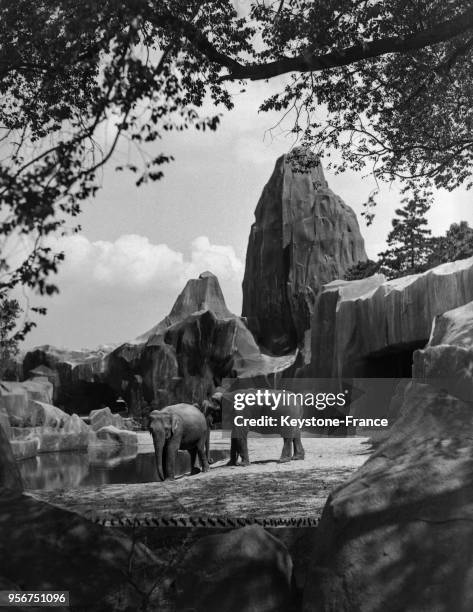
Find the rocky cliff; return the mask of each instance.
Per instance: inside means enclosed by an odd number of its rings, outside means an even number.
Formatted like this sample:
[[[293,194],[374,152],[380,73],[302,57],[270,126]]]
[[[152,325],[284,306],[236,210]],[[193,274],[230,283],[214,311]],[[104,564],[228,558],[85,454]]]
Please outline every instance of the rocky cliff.
[[[137,338],[135,342],[138,343],[145,342],[154,336],[158,336],[173,325],[182,321],[191,314],[207,310],[212,311],[217,318],[233,318],[236,316],[228,310],[217,276],[207,271],[200,274],[198,279],[190,279],[186,284],[185,288],[179,295],[170,312],[165,318],[152,328]]]
[[[399,416],[386,440],[348,482],[334,491],[329,497],[318,528],[304,543],[304,557],[309,566],[302,610],[349,612],[353,610],[383,610],[387,612],[430,610],[467,612],[473,608],[472,572],[473,510],[473,427],[471,399],[473,395],[473,302],[436,317],[427,348],[414,352],[413,380],[408,384],[404,392]]]
[[[242,319],[228,310],[216,275],[205,271],[196,279],[189,280],[167,316],[144,334],[109,351],[102,349],[91,351],[68,351],[44,345],[26,354],[24,362],[25,376],[44,376],[54,385],[54,402],[69,412],[84,414],[104,406],[113,406],[120,396],[124,396],[133,415],[139,416],[143,402],[161,407],[178,401],[199,402],[211,394],[224,378],[238,377],[268,377],[292,366],[295,355],[272,357],[262,354],[253,336]]]
[[[149,403],[153,402],[160,407],[180,401],[200,402],[213,392],[223,379],[233,377],[266,376],[290,365],[290,360],[269,358],[261,353],[252,335],[242,319],[228,310],[216,276],[206,271],[197,278],[189,281],[177,299],[169,315],[150,330],[132,342],[126,343],[116,349],[107,357],[106,380],[115,390],[122,389],[138,374],[142,380],[144,399]]]
[[[250,230],[243,284],[243,316],[247,318],[249,327],[260,344],[276,354],[284,354],[299,345],[309,325],[316,295],[323,284],[341,277],[350,266],[367,258],[355,213],[328,187],[320,162],[297,150],[291,154],[280,157],[277,161],[273,173],[263,191],[255,211],[255,221]]]
[[[349,376],[370,378],[381,377],[411,377],[413,351],[425,347],[429,339],[434,317],[473,300],[473,258],[441,265],[424,273],[387,281],[382,274],[358,281],[335,281],[326,285],[316,301],[312,322],[311,357],[310,376],[323,378]]]

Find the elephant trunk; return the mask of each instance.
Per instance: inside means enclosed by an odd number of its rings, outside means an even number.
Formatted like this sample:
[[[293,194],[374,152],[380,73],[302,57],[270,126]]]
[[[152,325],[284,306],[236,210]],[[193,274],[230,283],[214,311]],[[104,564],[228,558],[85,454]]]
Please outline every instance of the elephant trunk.
[[[153,430],[152,433],[155,456],[156,465],[158,476],[161,481],[165,481],[165,477],[163,467],[163,461],[164,439],[164,431],[161,436],[160,434]]]

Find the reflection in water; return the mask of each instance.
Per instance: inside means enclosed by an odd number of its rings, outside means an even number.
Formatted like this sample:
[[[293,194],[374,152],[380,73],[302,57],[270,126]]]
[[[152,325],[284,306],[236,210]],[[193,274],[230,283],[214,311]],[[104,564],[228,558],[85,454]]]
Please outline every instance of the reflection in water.
[[[30,490],[39,489],[64,489],[111,484],[136,483],[153,482],[158,480],[155,464],[154,453],[129,454],[129,450],[121,450],[115,447],[109,448],[91,447],[88,452],[74,451],[68,452],[46,453],[18,462],[25,488]],[[190,461],[188,452],[179,451],[176,463],[176,477],[190,472]],[[229,456],[228,451],[222,450],[211,451],[211,456],[214,461],[225,459]]]

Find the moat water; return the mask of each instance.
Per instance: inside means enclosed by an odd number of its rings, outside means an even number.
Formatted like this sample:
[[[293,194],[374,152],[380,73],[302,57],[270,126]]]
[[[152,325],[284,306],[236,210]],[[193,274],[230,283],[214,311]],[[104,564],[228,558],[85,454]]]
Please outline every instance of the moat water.
[[[90,449],[84,452],[74,451],[68,452],[46,453],[18,462],[25,488],[31,490],[73,489],[74,488],[99,486],[109,484],[131,484],[158,481],[154,455],[152,452],[127,454],[105,449]],[[176,463],[176,476],[181,476],[190,473],[190,458],[187,452],[179,451]],[[229,452],[225,450],[215,450],[211,452],[212,461],[219,461],[229,457]]]

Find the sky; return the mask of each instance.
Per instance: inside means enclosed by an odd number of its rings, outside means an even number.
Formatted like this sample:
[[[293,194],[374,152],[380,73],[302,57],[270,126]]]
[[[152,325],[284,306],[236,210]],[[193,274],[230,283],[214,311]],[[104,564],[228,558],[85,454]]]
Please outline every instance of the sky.
[[[187,280],[208,269],[218,276],[228,307],[237,314],[241,313],[241,285],[248,237],[258,199],[278,157],[289,151],[295,142],[280,125],[271,131],[280,119],[276,114],[258,113],[258,106],[280,83],[253,82],[235,96],[235,108],[223,116],[219,130],[210,133],[192,132],[173,134],[153,145],[155,151],[174,155],[175,161],[164,168],[165,174],[163,180],[136,188],[132,175],[114,172],[112,163],[104,170],[101,189],[93,200],[84,205],[80,221],[82,232],[62,238],[53,245],[66,252],[66,260],[55,278],[60,294],[43,300],[33,295],[31,304],[47,306],[47,316],[37,318],[38,326],[28,336],[22,348],[28,350],[34,346],[45,344],[76,349],[126,341],[134,338],[153,326],[168,313]],[[373,259],[384,248],[394,211],[401,203],[397,186],[383,186],[379,194],[375,222],[368,228],[361,217],[362,205],[374,187],[372,179],[348,172],[337,176],[325,171],[329,185],[357,214],[368,255]],[[435,204],[427,216],[433,234],[443,234],[451,223],[465,219],[473,226],[473,211],[470,192],[459,190],[453,193],[437,192]],[[122,148],[117,154],[117,160],[126,159],[128,152]]]

